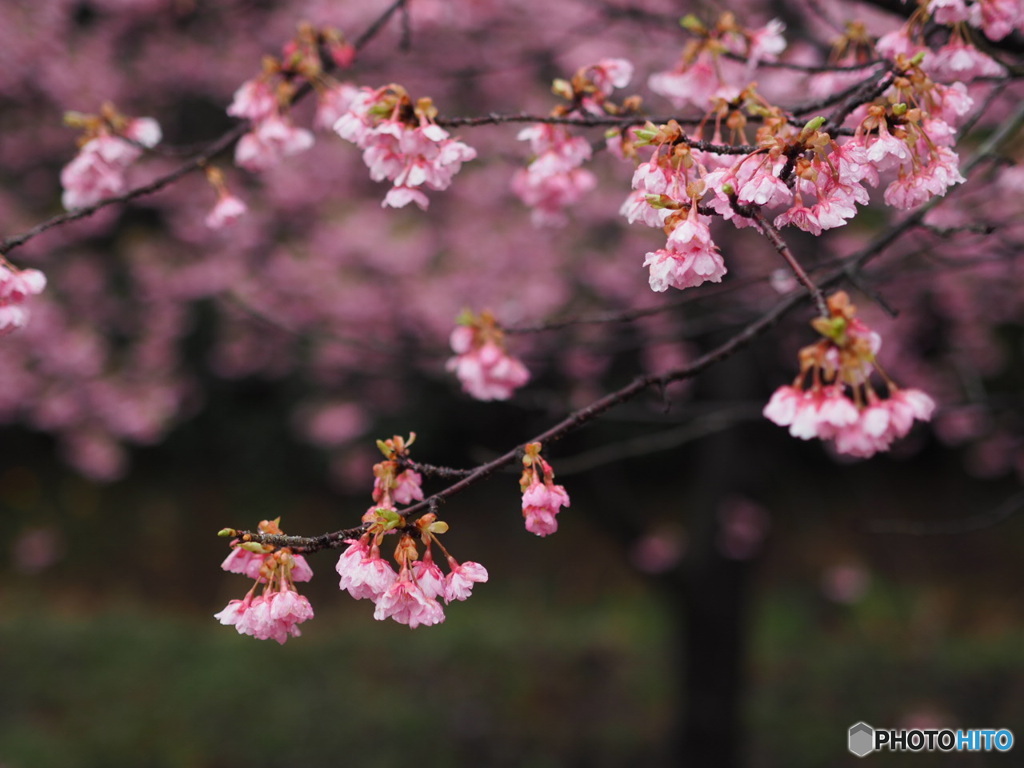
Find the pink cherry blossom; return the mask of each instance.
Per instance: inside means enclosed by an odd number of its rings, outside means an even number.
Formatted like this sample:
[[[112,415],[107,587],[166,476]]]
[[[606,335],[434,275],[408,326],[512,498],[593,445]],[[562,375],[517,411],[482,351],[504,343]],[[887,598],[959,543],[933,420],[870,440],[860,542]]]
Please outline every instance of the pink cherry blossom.
[[[0,263],[0,336],[25,326],[29,317],[25,300],[31,295],[36,295],[42,292],[46,285],[45,275],[38,270],[32,269],[14,270]]]
[[[371,548],[367,541],[361,540],[347,540],[351,545],[340,555],[336,568],[340,577],[339,586],[340,590],[347,590],[354,599],[368,599],[375,600],[391,586],[397,578],[397,574],[389,562],[381,558],[376,546]]]
[[[564,127],[539,123],[519,131],[518,139],[529,140],[534,157],[526,169],[521,169],[512,176],[511,188],[525,205],[531,208],[533,224],[560,226],[566,222],[565,210],[579,203],[585,194],[596,186],[596,178],[588,171],[578,167],[591,157],[591,146],[585,138],[571,136]]]
[[[967,82],[982,77],[998,77],[1005,74],[1005,68],[995,60],[958,36],[953,36],[950,40],[936,51],[934,55],[925,57],[922,66],[934,80]]]
[[[475,562],[467,561],[460,564],[453,558],[449,556],[448,560],[450,571],[445,580],[444,591],[444,597],[446,604],[456,600],[465,601],[470,595],[474,584],[486,582],[488,578],[488,573],[485,567]]]
[[[260,571],[266,556],[262,554],[258,554],[239,547],[234,547],[222,563],[221,568],[226,571],[245,575],[251,579],[261,579]]]
[[[677,108],[693,105],[701,110],[707,110],[711,105],[711,99],[717,97],[730,98],[736,94],[737,89],[724,83],[721,79],[713,56],[704,50],[692,63],[682,63],[674,70],[655,73],[648,78],[648,87],[654,92],[665,97]]]
[[[394,185],[381,204],[386,207],[400,208],[414,202],[425,211],[430,201],[419,188],[423,186],[436,190],[445,190],[464,162],[474,159],[477,153],[473,148],[453,138],[441,127],[422,119],[419,125],[410,125],[394,117],[381,118],[378,111],[393,95],[387,88],[374,90],[365,88],[351,96],[347,111],[333,125],[338,135],[363,149],[363,159],[370,172],[371,178],[377,181],[390,180]]]
[[[316,112],[314,118],[314,127],[323,130],[331,130],[340,118],[347,113],[358,90],[355,86],[349,83],[339,83],[318,91]]]
[[[410,504],[414,501],[421,501],[425,497],[421,486],[422,480],[420,473],[410,469],[406,469],[395,476],[396,487],[392,490],[392,497],[395,502],[401,504]]]
[[[992,40],[1000,40],[1015,30],[1022,30],[1024,26],[1024,7],[1019,0],[979,0],[978,4],[981,11],[981,21],[980,25],[987,37]]]
[[[416,583],[427,598],[437,598],[444,595],[445,589],[445,577],[441,570],[428,554],[421,560],[414,561],[412,565],[413,576]]]
[[[411,628],[423,625],[433,625],[443,622],[445,618],[443,608],[434,598],[426,596],[421,588],[407,575],[397,580],[382,594],[376,600],[375,619],[380,620],[390,618],[399,623],[406,624]]]
[[[969,5],[963,0],[928,0],[927,11],[931,14],[934,21],[940,24],[950,25],[960,22],[968,22],[977,27],[980,23],[980,7],[976,4]]]
[[[530,374],[523,364],[493,341],[486,341],[481,345],[466,349],[467,330],[471,341],[473,336],[472,329],[460,325],[451,335],[451,344],[453,351],[466,350],[447,361],[447,369],[454,372],[466,392],[478,400],[505,400],[511,397],[514,391],[528,382]]]
[[[570,507],[569,497],[563,486],[536,482],[523,493],[522,506],[526,529],[539,536],[546,536],[555,532],[558,528],[556,517],[562,507]]]
[[[786,28],[785,23],[778,19],[772,19],[766,26],[752,31],[749,40],[749,47],[746,53],[748,60],[748,69],[752,70],[760,61],[776,61],[787,45],[786,41],[782,34]]]
[[[242,600],[231,600],[225,608],[214,616],[224,625],[233,625],[240,634],[250,635],[259,639],[273,639],[282,644],[290,637],[301,635],[297,625],[313,617],[313,611],[308,599],[291,589],[282,586],[281,590],[253,597],[251,593]]]
[[[717,250],[706,250],[690,247],[682,250],[662,249],[647,253],[643,266],[650,267],[649,284],[653,291],[662,292],[671,287],[679,289],[698,286],[706,282],[720,282],[726,271],[723,260]]]
[[[278,101],[272,89],[266,80],[262,78],[258,78],[244,82],[234,94],[232,102],[227,109],[227,113],[232,116],[258,122],[269,118],[278,111]]]
[[[634,70],[633,64],[628,60],[620,58],[606,58],[587,68],[587,75],[602,94],[609,97],[615,88],[624,88],[632,78]]]
[[[228,192],[219,196],[217,202],[205,219],[205,224],[212,229],[219,229],[233,224],[249,210],[246,204],[239,198]]]
[[[61,183],[64,189],[62,200],[64,207],[69,210],[86,207],[106,198],[121,194],[127,187],[125,171],[143,153],[141,147],[153,147],[161,140],[161,131],[156,121],[151,118],[136,118],[128,121],[122,136],[110,134],[106,129],[82,145],[78,154],[61,172]]]
[[[257,122],[253,130],[240,138],[235,151],[235,161],[239,166],[251,171],[261,171],[277,165],[283,158],[308,150],[314,144],[314,137],[310,131],[297,127],[289,120],[281,115],[273,114]]]

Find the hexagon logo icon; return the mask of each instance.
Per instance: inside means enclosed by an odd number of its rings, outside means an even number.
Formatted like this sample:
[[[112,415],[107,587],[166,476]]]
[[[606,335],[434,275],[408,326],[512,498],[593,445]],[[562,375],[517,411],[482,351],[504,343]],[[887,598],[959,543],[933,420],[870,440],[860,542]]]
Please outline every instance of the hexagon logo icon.
[[[869,725],[863,722],[859,722],[850,727],[848,734],[848,748],[851,753],[859,757],[863,757],[870,753],[874,750],[873,741],[874,729]]]

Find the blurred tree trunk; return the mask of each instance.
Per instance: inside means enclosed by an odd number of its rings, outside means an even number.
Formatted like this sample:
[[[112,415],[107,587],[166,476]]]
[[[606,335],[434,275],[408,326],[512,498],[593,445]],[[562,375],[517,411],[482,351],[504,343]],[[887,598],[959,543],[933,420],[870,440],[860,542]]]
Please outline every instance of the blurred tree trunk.
[[[689,532],[687,554],[669,592],[677,628],[677,687],[680,697],[675,749],[679,764],[720,768],[740,768],[746,744],[742,712],[746,685],[746,656],[748,637],[748,589],[753,569],[751,560],[727,556],[721,544],[724,537],[722,510],[733,499],[751,496],[767,462],[752,451],[757,442],[745,435],[751,425],[743,424],[716,433],[700,442],[701,463],[691,476],[698,486],[685,496],[690,506],[682,514]],[[722,400],[754,400],[758,394],[749,383],[759,380],[750,369],[755,361],[742,354],[707,375],[706,383]]]

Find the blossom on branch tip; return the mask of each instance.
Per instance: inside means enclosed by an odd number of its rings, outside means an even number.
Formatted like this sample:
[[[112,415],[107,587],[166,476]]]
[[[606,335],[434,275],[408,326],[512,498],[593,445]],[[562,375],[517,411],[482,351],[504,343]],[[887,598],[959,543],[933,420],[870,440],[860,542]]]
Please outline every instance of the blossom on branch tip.
[[[296,591],[295,582],[309,581],[313,574],[305,559],[286,548],[277,549],[273,547],[236,539],[231,542],[232,551],[222,564],[223,570],[243,574],[255,581],[243,600],[231,600],[225,608],[214,616],[223,624],[234,626],[239,633],[253,636],[259,639],[273,639],[283,644],[287,639],[301,634],[297,625],[313,617],[313,610],[308,600]],[[258,526],[261,534],[282,535],[278,520],[264,521]],[[257,595],[257,590],[262,584],[264,589]],[[229,528],[226,534],[234,535]]]
[[[915,420],[928,421],[936,406],[928,395],[916,389],[901,389],[880,370],[876,357],[880,344],[880,337],[855,317],[856,308],[849,303],[845,293],[839,292],[828,299],[831,317],[816,319],[814,326],[824,338],[800,351],[801,372],[795,384],[778,387],[763,410],[763,415],[775,424],[788,428],[791,435],[804,440],[815,438],[832,441],[837,453],[865,458],[889,449],[893,441],[907,435]],[[883,399],[870,384],[869,377],[875,369],[883,375],[889,396]],[[802,381],[809,377],[811,386],[805,390]]]

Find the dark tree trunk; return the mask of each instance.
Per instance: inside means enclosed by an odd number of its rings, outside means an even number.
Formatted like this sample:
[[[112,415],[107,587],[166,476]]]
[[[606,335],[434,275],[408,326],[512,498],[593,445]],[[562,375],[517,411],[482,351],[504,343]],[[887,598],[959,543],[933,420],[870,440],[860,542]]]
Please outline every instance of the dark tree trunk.
[[[752,455],[751,446],[757,444],[745,434],[750,424],[741,424],[706,438],[699,443],[701,462],[695,473],[697,488],[688,498],[690,507],[682,512],[690,534],[687,553],[673,591],[681,657],[677,667],[681,722],[676,737],[676,765],[722,768],[741,768],[745,750],[743,707],[746,679],[748,592],[754,560],[727,555],[722,545],[724,537],[722,510],[739,499],[755,500],[765,458]],[[721,399],[740,401],[757,398],[749,383],[758,380],[750,369],[754,361],[742,355],[708,375],[706,382]],[[756,557],[757,545],[748,554]]]

